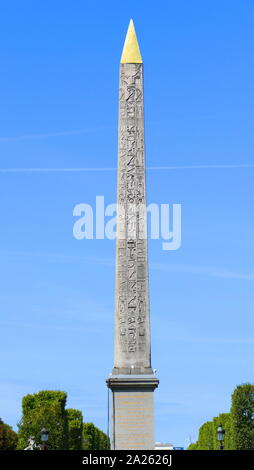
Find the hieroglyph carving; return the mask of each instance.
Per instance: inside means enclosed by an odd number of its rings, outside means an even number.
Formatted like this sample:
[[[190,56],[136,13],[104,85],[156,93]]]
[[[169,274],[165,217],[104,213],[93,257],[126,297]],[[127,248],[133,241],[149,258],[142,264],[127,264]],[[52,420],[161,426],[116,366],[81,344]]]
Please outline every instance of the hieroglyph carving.
[[[143,84],[143,64],[121,64],[120,75],[119,114],[118,182],[117,244],[116,281],[116,294],[115,367],[127,367],[131,365],[139,367],[150,367],[150,333],[147,255],[147,234],[145,178],[144,133]]]

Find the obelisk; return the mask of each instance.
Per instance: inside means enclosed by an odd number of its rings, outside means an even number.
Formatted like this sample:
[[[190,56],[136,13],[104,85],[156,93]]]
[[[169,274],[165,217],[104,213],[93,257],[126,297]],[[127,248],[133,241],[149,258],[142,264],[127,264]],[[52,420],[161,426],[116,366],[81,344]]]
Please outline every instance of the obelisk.
[[[159,382],[151,367],[150,323],[147,244],[146,191],[145,164],[144,129],[143,64],[133,22],[131,19],[128,29],[121,58],[120,71],[118,145],[117,229],[116,260],[115,334],[114,367],[111,375],[107,380],[107,384],[112,392],[111,449],[154,449],[154,416],[153,393]]]

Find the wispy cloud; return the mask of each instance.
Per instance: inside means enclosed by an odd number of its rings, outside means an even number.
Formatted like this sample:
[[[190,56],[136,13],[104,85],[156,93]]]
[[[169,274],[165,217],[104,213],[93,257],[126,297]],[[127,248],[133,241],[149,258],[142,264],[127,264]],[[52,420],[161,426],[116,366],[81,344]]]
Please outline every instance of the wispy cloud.
[[[78,172],[76,173],[83,172],[97,172],[112,171],[116,171],[116,167],[84,167],[82,168],[0,168],[0,172],[3,173],[61,173],[65,172],[64,173],[68,172],[73,173]]]
[[[4,257],[25,258],[40,258],[44,261],[55,262],[68,262],[93,264],[97,264],[103,266],[114,266],[115,262],[115,258],[104,258],[91,256],[91,257],[87,256],[67,254],[65,253],[43,252],[29,251],[18,251],[4,250],[0,250],[0,256]]]
[[[254,339],[252,338],[234,338],[212,337],[198,337],[190,335],[186,336],[184,336],[166,335],[163,339],[163,335],[160,335],[160,340],[164,339],[166,341],[188,342],[195,343],[201,343],[222,344],[254,344]]]
[[[117,171],[117,167],[78,167],[70,168],[72,167],[60,168],[62,167],[55,168],[45,167],[39,168],[0,168],[0,173],[64,173],[97,172]],[[254,164],[250,163],[244,164],[221,164],[199,165],[188,165],[166,166],[148,166],[147,169],[149,171],[168,171],[179,170],[216,169],[243,169],[254,168]]]
[[[43,330],[41,329],[51,330],[73,332],[80,333],[95,332],[101,332],[105,331],[105,326],[108,325],[110,326],[111,324],[110,320],[106,319],[103,325],[97,323],[95,324],[91,314],[89,318],[87,318],[87,313],[85,319],[86,321],[82,324],[78,324],[78,326],[71,326],[69,325],[65,326],[57,324],[41,323],[34,323],[36,322],[30,323],[18,322],[12,321],[14,322],[2,321],[0,323],[2,328],[3,327],[17,328],[20,330],[30,330],[31,328],[36,329]],[[101,318],[104,319],[102,315],[101,314]]]
[[[254,281],[254,273],[246,273],[235,271],[233,271],[223,268],[205,266],[187,265],[178,265],[162,263],[157,263],[151,262],[150,265],[151,269],[172,272],[192,274],[203,275],[220,278],[231,279],[247,280]]]
[[[158,166],[148,167],[148,169],[153,170],[175,170],[196,169],[224,169],[245,168],[254,168],[254,164],[252,163],[249,163],[245,164],[218,164],[198,165],[189,165],[169,166]]]
[[[150,269],[175,273],[182,273],[198,275],[203,275],[220,278],[245,280],[252,281],[254,280],[254,273],[237,271],[233,271],[226,268],[207,266],[201,266],[189,264],[179,264],[159,263],[150,261],[149,265]],[[68,262],[94,264],[102,266],[114,267],[115,263],[115,258],[87,257],[62,253],[34,252],[10,251],[0,250],[0,256],[15,257],[23,257],[27,258],[34,257],[41,258],[45,261],[56,262]]]
[[[96,127],[76,129],[72,130],[67,130],[51,132],[34,134],[27,134],[15,136],[0,136],[0,142],[12,142],[26,140],[37,140],[58,137],[62,137],[76,135],[84,134],[92,132],[96,132],[103,131],[109,129],[115,129],[115,126],[111,125],[112,126],[106,125],[96,126]],[[189,117],[183,116],[178,118],[175,118],[173,122],[180,120],[200,120],[213,118],[215,116],[209,116]],[[150,121],[151,124],[161,124],[161,121]]]
[[[91,133],[113,128],[113,126],[99,126],[97,127],[80,129],[76,130],[61,131],[48,133],[35,134],[31,134],[18,136],[0,137],[0,142],[12,142],[26,140],[37,140],[49,138],[54,137],[60,137],[76,135]]]

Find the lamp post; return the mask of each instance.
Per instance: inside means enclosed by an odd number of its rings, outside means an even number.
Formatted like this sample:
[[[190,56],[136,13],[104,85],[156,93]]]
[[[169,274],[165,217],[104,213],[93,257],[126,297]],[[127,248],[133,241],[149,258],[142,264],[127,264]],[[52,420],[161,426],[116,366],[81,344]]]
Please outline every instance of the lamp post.
[[[41,450],[48,450],[47,442],[48,440],[48,435],[49,433],[47,429],[46,428],[42,428],[41,431],[41,439],[42,443]]]
[[[225,437],[225,431],[222,425],[221,423],[217,429],[217,439],[219,442],[219,450],[223,450],[224,448],[224,444],[223,446]]]

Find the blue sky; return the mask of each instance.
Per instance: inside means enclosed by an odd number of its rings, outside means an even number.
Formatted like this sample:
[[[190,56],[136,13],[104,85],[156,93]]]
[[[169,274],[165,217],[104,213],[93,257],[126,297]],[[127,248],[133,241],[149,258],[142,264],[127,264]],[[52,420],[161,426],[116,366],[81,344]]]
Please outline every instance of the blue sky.
[[[96,195],[104,195],[106,204],[116,202],[116,171],[20,171],[20,169],[115,168],[117,164],[117,121],[119,61],[129,19],[134,19],[145,68],[145,99],[147,182],[148,203],[182,203],[182,247],[176,251],[162,251],[161,240],[151,240],[149,244],[152,339],[152,361],[160,379],[159,389],[155,392],[156,440],[173,442],[176,446],[185,445],[189,436],[194,440],[200,425],[218,414],[229,410],[231,393],[236,385],[253,380],[253,286],[254,280],[253,253],[254,231],[253,212],[254,144],[253,123],[254,95],[253,23],[254,7],[252,1],[216,0],[199,1],[117,2],[48,1],[36,2],[2,2],[0,19],[1,95],[0,130],[0,205],[1,213],[0,252],[1,266],[0,417],[15,427],[21,415],[21,400],[24,395],[44,389],[60,389],[68,392],[68,406],[82,409],[85,419],[106,430],[107,410],[107,393],[105,379],[113,365],[114,280],[115,242],[108,240],[75,240],[72,234],[74,205],[84,202],[94,205]],[[156,166],[175,166],[172,170],[151,170]]]

